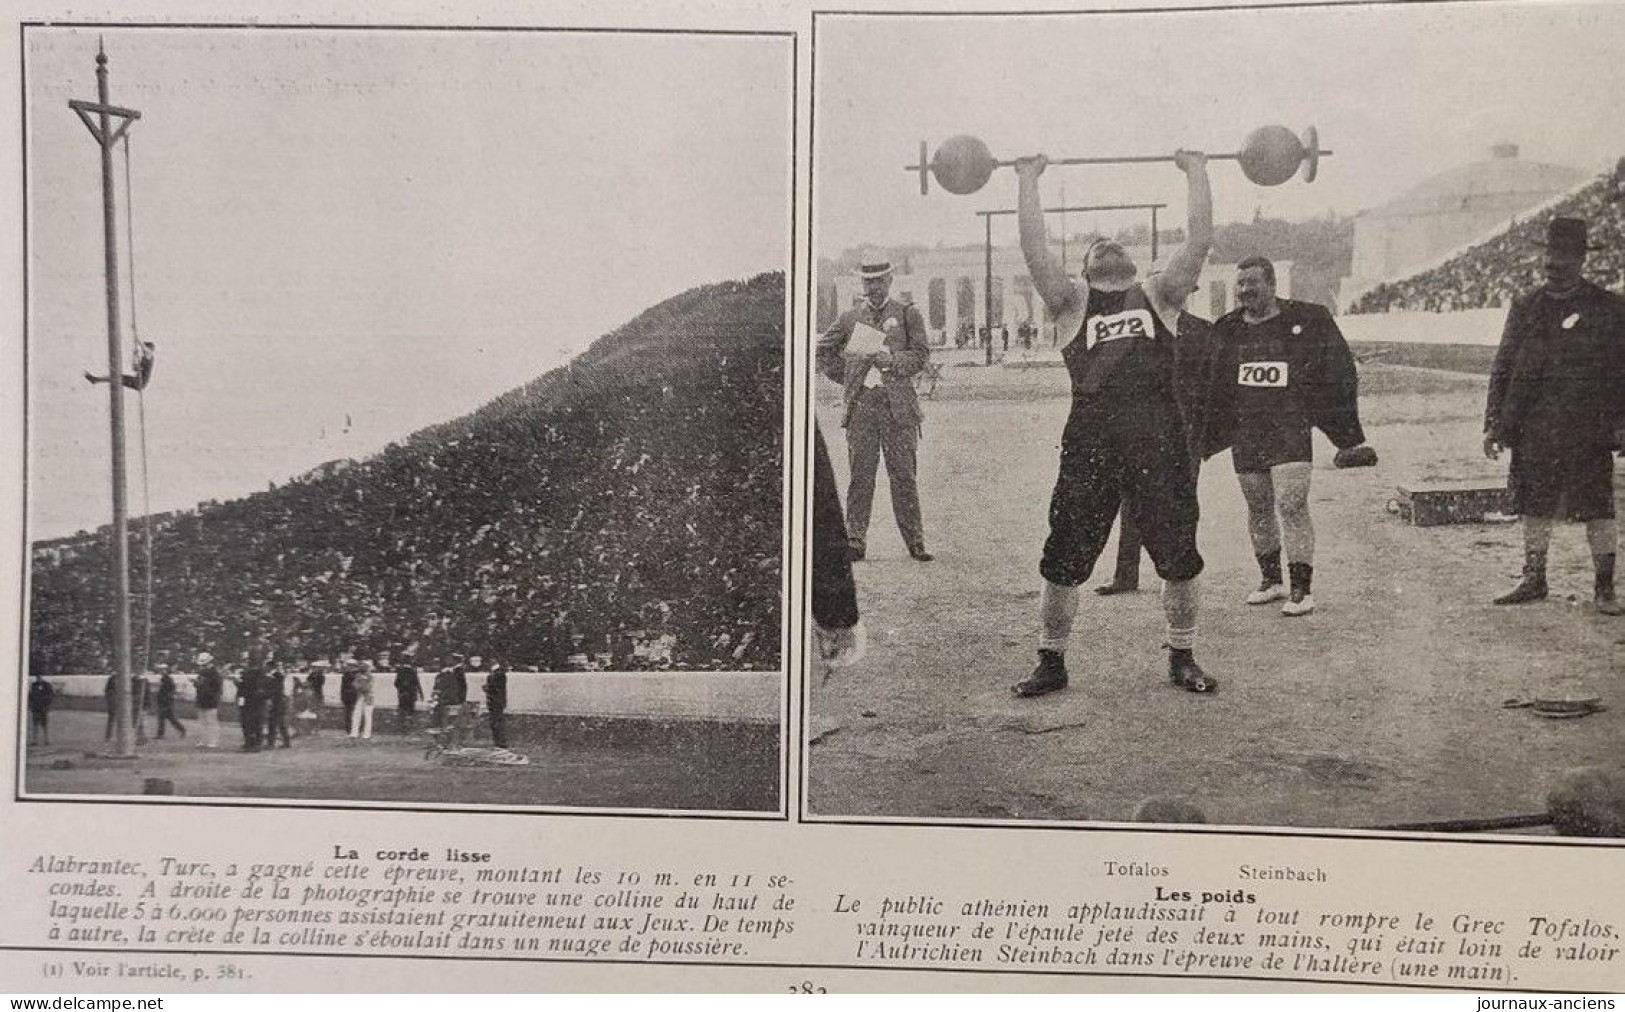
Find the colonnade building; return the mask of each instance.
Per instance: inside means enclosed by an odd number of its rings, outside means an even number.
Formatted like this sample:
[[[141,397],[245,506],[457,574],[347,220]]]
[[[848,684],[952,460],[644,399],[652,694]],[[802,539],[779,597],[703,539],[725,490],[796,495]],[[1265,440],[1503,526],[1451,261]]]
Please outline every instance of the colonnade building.
[[[864,251],[859,260],[891,260],[895,268],[892,297],[917,305],[926,321],[930,343],[936,347],[973,344],[988,319],[985,246],[942,247],[899,255],[877,247]],[[1009,245],[992,248],[992,326],[996,335],[1003,326],[1014,339],[1025,322],[1035,323],[1041,344],[1053,344],[1053,324],[1034,288],[1019,246]],[[1234,264],[1209,263],[1204,269],[1197,290],[1186,305],[1189,311],[1212,320],[1233,307]],[[852,306],[863,297],[861,279],[849,267],[818,281],[820,326],[827,325],[838,311]],[[1149,245],[1125,247],[1144,274],[1161,267],[1178,244],[1161,244],[1154,262]],[[1090,242],[1074,237],[1067,245],[1065,258],[1068,274],[1077,275]],[[1290,297],[1291,262],[1275,261],[1279,296]]]

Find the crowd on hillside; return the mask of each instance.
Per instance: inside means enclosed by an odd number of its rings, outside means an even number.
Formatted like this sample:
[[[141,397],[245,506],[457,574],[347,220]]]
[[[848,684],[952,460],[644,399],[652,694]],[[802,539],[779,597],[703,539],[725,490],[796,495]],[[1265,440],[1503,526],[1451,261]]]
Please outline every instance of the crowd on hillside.
[[[204,649],[230,657],[258,641],[307,660],[351,650],[411,649],[420,657],[445,657],[456,651],[501,656],[510,666],[562,671],[577,668],[773,669],[780,665],[783,369],[782,280],[754,280],[682,295],[599,342],[575,363],[505,395],[466,418],[427,430],[371,459],[314,474],[252,497],[158,518],[154,523],[152,645],[144,651],[143,543],[132,536],[136,652],[184,655]],[[106,670],[112,648],[106,531],[34,548],[31,667],[46,674]],[[671,645],[656,652],[636,648],[653,640]]]
[[[1554,216],[1577,216],[1589,221],[1591,244],[1597,248],[1588,256],[1584,274],[1595,283],[1615,291],[1625,291],[1625,158],[1616,170],[1555,205],[1518,222],[1504,232],[1431,269],[1401,281],[1380,284],[1355,300],[1349,311],[1356,314],[1402,310],[1437,312],[1506,307],[1514,297],[1538,287],[1543,281],[1537,241],[1544,235],[1547,223]]]

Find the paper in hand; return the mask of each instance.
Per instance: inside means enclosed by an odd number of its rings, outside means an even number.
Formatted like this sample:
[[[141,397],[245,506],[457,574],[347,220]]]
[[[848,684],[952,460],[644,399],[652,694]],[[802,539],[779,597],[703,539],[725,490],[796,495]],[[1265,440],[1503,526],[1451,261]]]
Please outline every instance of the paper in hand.
[[[852,333],[845,347],[844,354],[849,357],[868,357],[877,354],[885,348],[885,335],[879,330],[864,323],[854,323]]]

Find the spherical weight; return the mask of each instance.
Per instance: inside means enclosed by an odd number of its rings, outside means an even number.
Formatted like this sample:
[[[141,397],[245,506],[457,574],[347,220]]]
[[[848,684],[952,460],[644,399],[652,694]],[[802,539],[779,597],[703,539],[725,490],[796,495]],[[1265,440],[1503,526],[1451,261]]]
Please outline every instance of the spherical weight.
[[[995,168],[995,160],[986,144],[975,136],[959,135],[947,140],[938,148],[931,162],[931,170],[939,185],[949,192],[959,195],[974,193],[985,185]]]
[[[1289,180],[1297,171],[1305,156],[1305,149],[1302,141],[1285,126],[1271,125],[1258,128],[1247,136],[1237,158],[1244,173],[1253,183],[1263,186],[1279,185]]]

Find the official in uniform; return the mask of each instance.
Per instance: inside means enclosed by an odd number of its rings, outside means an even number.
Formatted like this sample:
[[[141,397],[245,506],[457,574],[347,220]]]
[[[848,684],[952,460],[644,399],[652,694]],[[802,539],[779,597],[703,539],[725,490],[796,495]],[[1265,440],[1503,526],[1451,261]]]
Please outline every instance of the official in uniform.
[[[925,322],[917,308],[888,297],[894,274],[889,261],[862,265],[860,272],[865,296],[860,304],[844,313],[819,339],[817,353],[820,371],[844,387],[843,427],[847,429],[850,475],[846,517],[849,548],[853,561],[864,559],[878,465],[884,455],[896,523],[912,558],[926,563],[934,557],[926,550],[917,481],[917,450],[923,416],[912,380],[929,362]],[[878,346],[858,351],[853,339],[855,332],[871,338]]]
[[[1313,459],[1312,430],[1318,426],[1338,449],[1340,463],[1356,460],[1375,463],[1374,450],[1350,456],[1365,440],[1358,413],[1358,379],[1353,355],[1330,313],[1320,305],[1277,297],[1274,264],[1265,257],[1250,257],[1237,264],[1236,294],[1240,305],[1214,323],[1215,350],[1209,380],[1204,459],[1229,448],[1248,511],[1248,530],[1262,581],[1244,600],[1251,606],[1286,599],[1281,614],[1301,617],[1314,611],[1312,591],[1314,535],[1309,503]],[[1283,583],[1282,562],[1284,544],[1290,587]]]
[[[1612,451],[1625,449],[1625,299],[1583,279],[1582,270],[1588,250],[1587,221],[1573,217],[1552,218],[1544,247],[1544,286],[1512,303],[1492,369],[1485,417],[1483,451],[1492,460],[1505,448],[1512,451],[1508,485],[1512,512],[1522,516],[1525,558],[1521,582],[1493,602],[1501,606],[1539,601],[1547,596],[1547,553],[1554,521],[1561,518],[1584,522],[1595,571],[1594,601],[1598,613],[1621,615],[1615,592],[1617,533]]]

